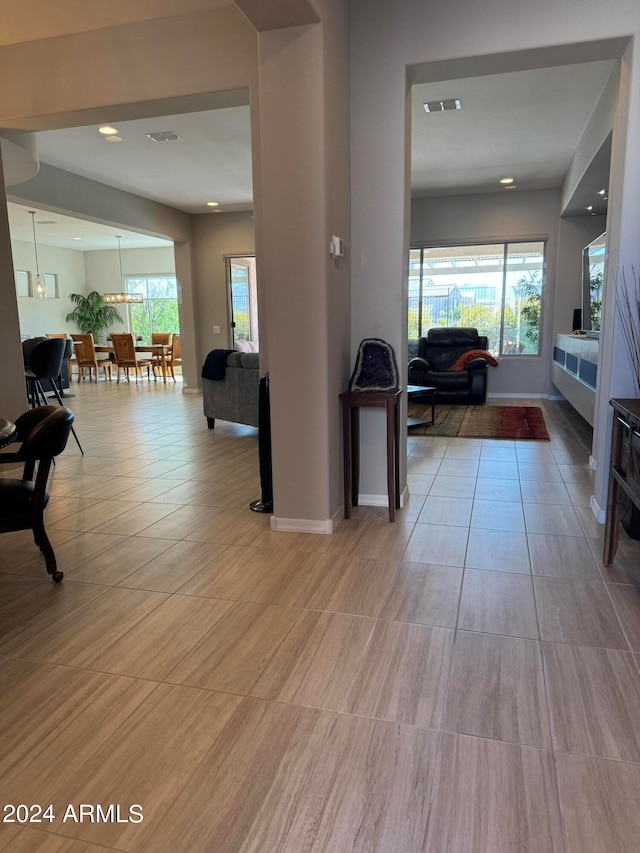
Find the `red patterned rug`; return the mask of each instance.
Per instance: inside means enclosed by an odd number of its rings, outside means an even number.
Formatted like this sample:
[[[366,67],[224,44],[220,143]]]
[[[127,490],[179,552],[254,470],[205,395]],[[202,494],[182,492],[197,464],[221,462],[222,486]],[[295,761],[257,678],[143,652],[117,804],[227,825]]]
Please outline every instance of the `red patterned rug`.
[[[545,424],[542,410],[536,406],[505,406],[485,404],[481,406],[436,406],[434,425],[410,428],[409,435],[418,435],[521,440],[550,440]],[[430,419],[430,407],[411,403],[409,407],[409,416],[419,418]]]

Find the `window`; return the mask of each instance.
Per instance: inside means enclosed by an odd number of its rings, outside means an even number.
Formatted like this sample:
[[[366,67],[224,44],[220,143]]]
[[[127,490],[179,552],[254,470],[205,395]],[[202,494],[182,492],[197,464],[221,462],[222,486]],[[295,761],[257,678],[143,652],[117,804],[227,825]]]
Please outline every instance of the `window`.
[[[150,341],[152,332],[164,332],[179,333],[178,299],[177,282],[175,276],[165,275],[157,276],[125,277],[125,292],[142,294],[145,301],[129,305],[130,311],[129,315],[132,333],[146,341]]]
[[[43,278],[45,286],[47,298],[58,298],[58,279],[57,274],[44,273]]]
[[[23,270],[15,270],[15,282],[17,295],[20,297],[28,297],[31,291],[30,286],[30,272]]]
[[[546,245],[544,241],[430,248],[413,248],[410,252],[408,319],[409,339],[421,338],[432,326],[472,326],[488,337],[488,349],[496,355],[539,355],[540,349],[541,311],[546,269]]]

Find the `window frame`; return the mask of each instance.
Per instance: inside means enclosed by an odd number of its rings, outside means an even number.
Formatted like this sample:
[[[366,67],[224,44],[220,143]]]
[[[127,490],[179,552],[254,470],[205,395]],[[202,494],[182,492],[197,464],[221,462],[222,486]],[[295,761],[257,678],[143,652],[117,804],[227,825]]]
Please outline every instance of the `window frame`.
[[[536,235],[511,238],[497,238],[471,241],[457,240],[445,241],[413,242],[410,246],[408,264],[407,318],[409,314],[409,283],[415,277],[411,254],[419,251],[418,332],[417,340],[426,335],[427,330],[423,325],[423,300],[424,296],[423,281],[425,276],[424,261],[424,250],[473,249],[484,246],[502,246],[502,278],[501,285],[499,341],[498,353],[500,357],[511,358],[541,358],[543,354],[543,327],[545,311],[545,300],[547,281],[549,235]],[[505,310],[508,304],[507,293],[507,276],[509,271],[507,259],[517,245],[539,243],[541,247],[542,261],[540,271],[541,276],[538,327],[537,352],[504,353]],[[464,285],[454,285],[458,287],[464,289]],[[480,329],[478,333],[482,334],[484,330]]]
[[[137,293],[136,286],[140,286],[141,281],[145,281],[145,294],[143,297],[143,303],[149,319],[149,324],[150,334],[155,333],[151,322],[152,316],[150,305],[153,301],[162,301],[174,299],[174,297],[148,297],[149,281],[163,279],[174,282],[175,287],[175,300],[178,316],[178,329],[173,332],[179,335],[180,329],[179,306],[181,302],[179,285],[175,272],[170,273],[152,273],[130,274],[123,276],[123,289],[125,293]],[[127,324],[130,331],[133,331],[132,324],[131,312],[127,310]]]

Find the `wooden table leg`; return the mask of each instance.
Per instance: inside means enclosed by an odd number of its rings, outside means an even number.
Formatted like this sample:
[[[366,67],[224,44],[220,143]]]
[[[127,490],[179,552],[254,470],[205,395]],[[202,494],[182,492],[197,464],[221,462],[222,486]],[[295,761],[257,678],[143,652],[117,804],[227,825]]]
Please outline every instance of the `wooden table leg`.
[[[352,506],[358,506],[359,500],[360,466],[360,411],[359,406],[351,406],[351,500]]]
[[[387,452],[387,483],[389,514],[389,519],[391,522],[395,521],[396,497],[396,491],[395,486],[396,482],[395,467],[396,450],[395,433],[396,426],[395,401],[391,399],[387,401],[386,409],[387,417],[387,434],[386,438]]]
[[[394,438],[395,444],[395,457],[394,461],[395,465],[395,492],[396,500],[395,504],[396,508],[400,508],[400,423],[400,403],[399,398],[396,398],[394,407],[395,413]]]
[[[342,399],[342,406],[343,438],[343,490],[344,518],[349,519],[351,515],[351,431],[351,415],[349,403],[346,399]]]
[[[603,553],[603,562],[605,566],[610,566],[614,561],[617,550],[619,538],[620,514],[619,510],[620,490],[617,481],[611,476],[609,484],[608,504],[607,509]]]

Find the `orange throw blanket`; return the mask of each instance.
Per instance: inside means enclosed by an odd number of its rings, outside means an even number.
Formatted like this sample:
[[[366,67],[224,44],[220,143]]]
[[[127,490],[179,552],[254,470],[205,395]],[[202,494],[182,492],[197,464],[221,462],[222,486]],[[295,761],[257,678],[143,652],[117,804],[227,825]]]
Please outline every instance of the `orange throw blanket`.
[[[492,354],[487,351],[479,349],[472,349],[462,354],[450,368],[450,371],[461,371],[465,369],[469,361],[476,359],[482,359],[492,366],[498,366],[498,361],[494,358]]]

